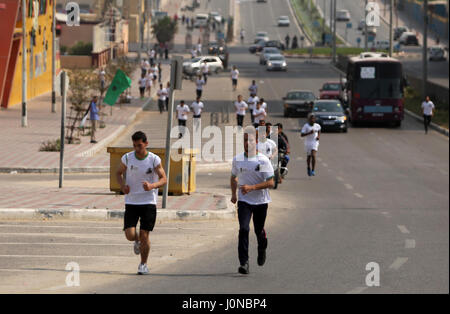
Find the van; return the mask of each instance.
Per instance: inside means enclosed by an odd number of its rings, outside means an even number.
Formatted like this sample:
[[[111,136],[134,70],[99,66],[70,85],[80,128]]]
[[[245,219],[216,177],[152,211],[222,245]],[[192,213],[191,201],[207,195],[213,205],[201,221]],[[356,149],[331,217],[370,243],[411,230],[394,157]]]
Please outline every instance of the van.
[[[194,28],[206,27],[208,25],[209,15],[207,14],[197,14],[195,18]]]

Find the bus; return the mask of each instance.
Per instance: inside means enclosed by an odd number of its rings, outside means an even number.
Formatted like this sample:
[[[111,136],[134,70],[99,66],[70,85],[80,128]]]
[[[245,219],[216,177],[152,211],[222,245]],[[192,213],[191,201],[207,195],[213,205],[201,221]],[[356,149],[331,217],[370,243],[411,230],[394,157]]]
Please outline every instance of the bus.
[[[396,127],[400,127],[404,116],[404,89],[406,82],[403,75],[403,71],[401,62],[384,54],[368,53],[364,53],[359,56],[350,59],[347,68],[347,90],[350,120],[353,124],[357,124],[361,122],[386,122],[393,123]]]

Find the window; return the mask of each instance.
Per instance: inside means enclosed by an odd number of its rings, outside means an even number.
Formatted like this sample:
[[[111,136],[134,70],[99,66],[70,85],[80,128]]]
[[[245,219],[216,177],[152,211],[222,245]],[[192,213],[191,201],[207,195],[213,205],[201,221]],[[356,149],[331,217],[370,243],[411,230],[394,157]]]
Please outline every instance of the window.
[[[47,0],[40,0],[39,3],[39,15],[44,15],[46,14],[47,4]]]

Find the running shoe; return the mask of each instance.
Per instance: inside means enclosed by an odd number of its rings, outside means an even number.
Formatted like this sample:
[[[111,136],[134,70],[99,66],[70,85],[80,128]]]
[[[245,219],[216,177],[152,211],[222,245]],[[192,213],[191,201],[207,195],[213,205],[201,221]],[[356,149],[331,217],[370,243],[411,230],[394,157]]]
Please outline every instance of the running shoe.
[[[313,169],[311,172],[311,176],[315,176],[315,171]]]
[[[258,253],[257,262],[259,266],[263,266],[265,264],[266,258],[266,249],[260,249],[262,250],[258,250]]]
[[[245,264],[240,266],[238,270],[239,273],[242,274],[249,274],[249,264],[247,261]]]
[[[134,244],[134,253],[137,255],[141,254],[140,253],[140,243],[139,241],[135,241]]]
[[[312,174],[311,170],[308,168],[307,170],[308,176],[311,176]]]
[[[147,264],[139,264],[138,269],[138,274],[140,275],[144,275],[149,273],[149,270]]]

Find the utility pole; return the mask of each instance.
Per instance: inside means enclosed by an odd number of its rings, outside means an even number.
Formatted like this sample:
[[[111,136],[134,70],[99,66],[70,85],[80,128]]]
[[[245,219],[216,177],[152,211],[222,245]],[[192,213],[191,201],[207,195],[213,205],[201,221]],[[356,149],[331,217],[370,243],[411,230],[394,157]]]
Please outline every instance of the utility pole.
[[[333,0],[330,0],[330,36],[333,32]]]
[[[336,64],[336,43],[337,45],[336,34],[337,27],[336,23],[337,5],[337,0],[334,0],[333,13],[333,55],[332,60],[333,64]]]
[[[368,0],[365,0],[365,6],[364,10],[365,14],[364,15],[365,22],[364,23],[364,45],[366,52],[368,48],[368,35],[367,18],[367,14],[368,14],[367,10]]]
[[[328,0],[323,0],[323,9],[324,7],[323,16],[323,28],[322,33],[325,34],[326,22],[326,1]]]
[[[59,179],[59,188],[63,188],[64,170],[64,154],[65,136],[65,132],[66,110],[66,104],[67,86],[67,82],[68,78],[65,71],[64,70],[61,74],[61,90],[62,94],[61,113],[60,148],[60,156]]]
[[[52,99],[51,112],[54,113],[56,112],[56,91],[55,93],[56,87],[56,1],[53,1],[52,6],[52,59]]]
[[[22,0],[22,57],[22,122],[22,127],[28,127],[27,118],[27,73],[26,69],[27,61],[27,52],[26,45],[27,47],[26,24],[26,0]]]
[[[141,51],[142,39],[141,41],[142,33],[142,0],[138,0],[138,60],[140,63],[141,59]]]
[[[147,0],[146,10],[147,10],[146,18],[147,28],[147,51],[151,50],[150,49],[150,39],[151,29],[150,25],[151,11],[151,0]]]
[[[423,40],[423,68],[422,70],[423,74],[422,91],[422,95],[423,99],[427,96],[427,92],[428,72],[428,61],[427,57],[428,53],[427,54],[428,47],[427,43],[428,33],[428,0],[424,0],[424,19]]]
[[[390,16],[389,35],[389,57],[392,57],[393,55],[393,16],[394,4],[394,0],[390,0]]]

